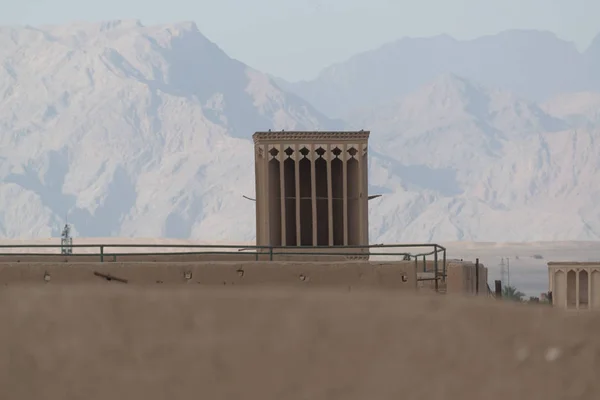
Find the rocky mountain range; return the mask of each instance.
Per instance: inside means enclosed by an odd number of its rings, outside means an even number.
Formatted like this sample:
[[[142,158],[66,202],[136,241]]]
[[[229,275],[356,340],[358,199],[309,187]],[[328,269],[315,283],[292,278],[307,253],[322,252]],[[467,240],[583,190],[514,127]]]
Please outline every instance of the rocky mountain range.
[[[251,134],[257,130],[370,129],[370,191],[384,196],[370,202],[371,242],[595,240],[600,238],[600,74],[600,37],[582,54],[572,45],[544,32],[512,31],[463,43],[446,36],[424,39],[404,39],[326,69],[314,82],[289,83],[257,71],[226,55],[191,23],[144,27],[137,20],[41,27],[0,27],[0,235],[7,238],[56,237],[67,217],[79,236],[124,236],[181,238],[208,241],[248,242],[254,238],[254,204],[241,196],[254,194]]]
[[[10,237],[57,235],[66,217],[73,224],[77,234],[84,236],[114,236],[222,238],[233,234],[236,239],[248,239],[254,235],[253,205],[240,196],[253,192],[253,151],[249,136],[256,129],[334,129],[338,126],[295,95],[283,92],[264,75],[229,57],[199,32],[195,25],[187,23],[164,26],[144,27],[137,21],[117,21],[103,24],[85,24],[39,28],[2,28],[0,35],[0,235]]]
[[[354,109],[383,104],[400,96],[406,95],[433,80],[441,74],[451,73],[490,87],[509,90],[526,99],[539,102],[560,94],[584,91],[600,91],[600,33],[583,53],[579,52],[574,43],[561,40],[552,33],[539,31],[511,30],[466,41],[460,41],[446,35],[427,38],[404,38],[368,52],[361,53],[344,62],[327,67],[315,80],[290,83],[278,79],[281,86],[303,97],[320,110],[329,115],[343,117],[350,114]]]

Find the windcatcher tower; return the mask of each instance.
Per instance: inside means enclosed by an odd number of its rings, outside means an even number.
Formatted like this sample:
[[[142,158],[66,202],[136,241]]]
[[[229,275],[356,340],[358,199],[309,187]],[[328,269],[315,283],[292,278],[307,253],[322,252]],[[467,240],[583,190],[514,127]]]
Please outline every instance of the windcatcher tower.
[[[368,246],[368,163],[367,152],[369,131],[343,132],[257,132],[253,135],[255,150],[256,214],[256,231],[257,245],[287,246]],[[351,251],[368,253],[366,248]]]

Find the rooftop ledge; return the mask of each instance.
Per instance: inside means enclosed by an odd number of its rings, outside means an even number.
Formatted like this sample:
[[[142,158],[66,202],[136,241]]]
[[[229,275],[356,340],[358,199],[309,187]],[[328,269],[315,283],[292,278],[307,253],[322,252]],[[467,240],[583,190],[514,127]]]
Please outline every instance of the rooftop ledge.
[[[600,265],[600,261],[576,262],[578,261],[561,261],[555,262],[551,261],[546,264],[549,266],[598,266]]]
[[[285,131],[261,131],[253,133],[253,139],[255,144],[262,143],[285,142],[285,143],[294,142],[307,142],[307,141],[315,143],[320,142],[328,142],[332,143],[339,142],[356,142],[358,141],[365,142],[369,139],[370,131],[360,130],[362,131]]]

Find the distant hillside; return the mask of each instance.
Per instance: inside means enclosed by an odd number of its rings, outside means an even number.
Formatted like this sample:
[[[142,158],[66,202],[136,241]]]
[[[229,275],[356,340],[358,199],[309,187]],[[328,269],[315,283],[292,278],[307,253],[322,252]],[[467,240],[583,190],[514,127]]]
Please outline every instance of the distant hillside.
[[[341,127],[296,96],[282,91],[265,75],[229,57],[200,33],[193,23],[146,27],[135,21],[115,21],[101,24],[77,24],[36,28],[0,28],[0,235],[6,237],[29,237],[57,235],[67,214],[80,236],[128,236],[220,239],[233,237],[249,241],[254,235],[254,204],[242,198],[242,194],[253,194],[253,147],[248,139],[255,130],[331,129]]]
[[[309,102],[288,91],[289,85],[230,58],[189,23],[145,27],[135,20],[110,22],[43,27],[0,28],[0,237],[25,238],[58,236],[67,216],[76,237],[143,237],[189,239],[206,242],[253,242],[255,230],[254,203],[241,197],[254,194],[253,148],[250,135],[257,130],[321,130],[351,128],[371,130],[369,192],[384,195],[370,202],[370,238],[373,243],[391,242],[600,240],[600,98],[592,83],[596,70],[591,69],[600,54],[600,39],[582,56],[573,46],[547,33],[516,31],[465,42],[446,37],[402,40],[327,69],[318,80],[300,85]],[[327,117],[316,109],[344,117],[344,122]]]
[[[358,54],[346,61],[326,68],[317,79],[308,82],[280,83],[283,87],[296,93],[310,102],[320,110],[332,116],[344,116],[354,109],[385,103],[396,97],[405,95],[426,84],[441,74],[452,73],[491,87],[497,87],[511,91],[531,101],[541,101],[560,93],[600,89],[600,35],[584,54],[580,53],[572,43],[561,40],[549,32],[514,30],[462,42],[446,35],[427,38],[404,38],[371,51]]]
[[[371,217],[372,235],[385,242],[414,239],[439,241],[453,237],[459,240],[514,241],[557,240],[561,237],[583,240],[600,238],[600,188],[600,124],[575,129],[566,121],[545,112],[538,106],[506,91],[488,89],[453,75],[442,75],[432,82],[407,96],[380,107],[368,108],[349,117],[354,127],[369,127],[372,131],[371,154],[375,156],[371,164],[371,184],[387,189],[383,198],[371,202]]]

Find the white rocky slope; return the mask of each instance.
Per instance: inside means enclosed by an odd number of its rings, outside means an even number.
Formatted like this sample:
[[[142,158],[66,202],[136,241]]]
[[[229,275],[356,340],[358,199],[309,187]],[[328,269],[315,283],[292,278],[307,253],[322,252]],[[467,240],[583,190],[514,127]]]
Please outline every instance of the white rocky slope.
[[[304,101],[279,89],[268,77],[228,57],[190,24],[144,27],[134,21],[121,22],[37,28],[0,28],[0,236],[11,238],[56,237],[67,213],[79,236],[119,236],[186,238],[208,242],[250,242],[254,236],[254,203],[242,198],[242,194],[253,195],[253,153],[250,136],[255,130],[330,129],[341,126],[323,116]],[[598,124],[574,128],[560,100],[546,111],[507,92],[486,89],[454,75],[443,75],[410,95],[390,102],[385,106],[353,114],[349,119],[356,128],[371,129],[371,193],[384,193],[383,198],[369,202],[372,242],[477,240],[481,241],[588,240],[600,237]],[[589,115],[585,108],[574,113]]]
[[[444,241],[449,239],[485,241],[581,240],[600,239],[600,125],[575,129],[556,117],[548,115],[536,105],[522,100],[504,91],[488,90],[453,75],[444,75],[416,92],[384,107],[353,114],[351,118],[355,127],[367,127],[373,131],[371,153],[377,156],[371,163],[371,183],[386,190],[385,196],[371,202],[371,235],[381,242],[420,240]]]
[[[67,213],[78,234],[84,236],[190,237],[211,240],[228,239],[246,241],[254,237],[254,204],[242,198],[242,194],[253,195],[253,150],[249,137],[256,130],[326,129],[337,126],[299,98],[283,92],[264,75],[229,57],[197,31],[195,25],[186,23],[164,26],[144,27],[136,21],[118,21],[104,24],[85,24],[36,28],[0,28],[0,237],[46,237],[58,234]]]

